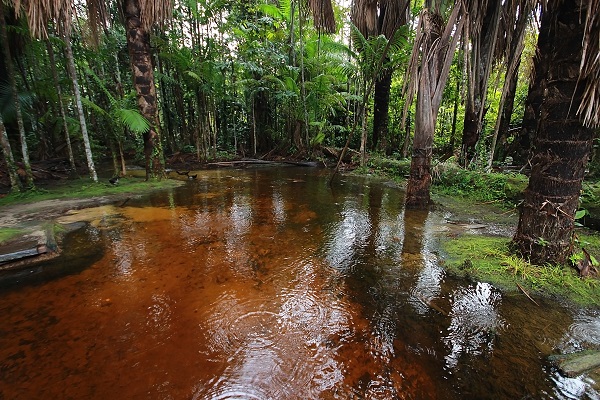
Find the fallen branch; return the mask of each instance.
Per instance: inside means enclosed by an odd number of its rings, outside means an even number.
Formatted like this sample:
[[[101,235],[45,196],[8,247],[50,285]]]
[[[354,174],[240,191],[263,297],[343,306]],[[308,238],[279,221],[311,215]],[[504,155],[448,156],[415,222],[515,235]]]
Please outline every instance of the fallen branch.
[[[533,299],[530,296],[525,290],[519,283],[516,283],[517,287],[525,294],[528,299],[532,301],[535,305],[539,307],[539,304]]]

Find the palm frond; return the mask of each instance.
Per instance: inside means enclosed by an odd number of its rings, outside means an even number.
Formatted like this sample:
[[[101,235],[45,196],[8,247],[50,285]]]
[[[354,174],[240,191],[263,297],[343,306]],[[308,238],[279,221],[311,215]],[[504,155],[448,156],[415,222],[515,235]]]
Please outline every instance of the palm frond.
[[[138,133],[143,133],[147,132],[150,128],[150,123],[142,116],[138,110],[134,109],[121,108],[117,108],[111,112],[111,116],[115,119],[122,125],[126,127],[133,132]]]
[[[283,80],[285,87],[288,91],[292,92],[299,93],[299,88],[296,82],[292,77],[286,76]]]
[[[284,16],[280,8],[272,4],[263,3],[257,5],[257,10],[266,15],[274,19],[280,19],[278,20],[284,19]]]
[[[354,24],[363,36],[367,37],[378,34],[377,23],[377,0],[355,0],[351,12],[351,18],[352,24]]]
[[[106,87],[103,82],[91,68],[84,66],[85,70],[88,76],[90,76],[96,83],[107,97],[111,105],[113,105],[117,102],[115,98]]]
[[[360,31],[356,25],[352,24],[350,26],[350,35],[352,42],[353,47],[356,48],[357,52],[362,53],[370,50],[370,46],[364,34]]]
[[[581,61],[579,81],[585,84],[584,92],[580,106],[577,112],[581,117],[585,125],[594,128],[600,127],[600,94],[600,0],[589,0],[585,22],[582,59]]]
[[[171,17],[173,9],[172,0],[138,0],[141,12],[140,14],[143,27],[147,32],[151,32],[151,27],[155,24],[162,26],[163,23]]]
[[[336,29],[335,17],[331,0],[309,0],[309,7],[312,11],[314,24],[315,28],[326,33],[334,33]]]
[[[105,109],[86,97],[81,97],[81,101],[83,105],[89,108],[93,111],[99,114],[106,116],[110,115],[109,114]]]
[[[281,12],[286,20],[286,21],[290,22],[292,17],[291,12],[292,7],[291,4],[291,0],[280,0],[278,1],[279,5],[279,8]]]

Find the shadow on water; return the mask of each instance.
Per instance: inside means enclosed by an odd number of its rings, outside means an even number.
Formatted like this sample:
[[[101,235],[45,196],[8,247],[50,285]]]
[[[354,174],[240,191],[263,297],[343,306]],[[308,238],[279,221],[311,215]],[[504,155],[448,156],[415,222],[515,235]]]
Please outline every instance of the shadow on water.
[[[42,264],[11,271],[4,271],[0,272],[0,292],[11,290],[17,290],[24,285],[37,285],[72,274],[77,274],[92,265],[103,256],[104,250],[98,240],[98,231],[86,224],[78,224],[67,233],[66,232],[62,245],[64,249],[58,257]]]
[[[448,234],[448,221],[467,218],[435,212],[404,211],[402,190],[372,179],[343,177],[330,189],[324,171],[302,168],[205,171],[185,187],[128,203],[127,207],[89,210],[88,214],[94,221],[68,238],[65,247],[73,253],[43,269],[63,271],[54,276],[39,275],[34,286],[13,280],[0,293],[0,383],[0,398],[15,398],[242,399],[599,399],[591,375],[565,379],[544,361],[549,354],[600,346],[600,311],[580,310],[539,298],[539,308],[518,294],[503,294],[487,283],[460,280],[444,273],[435,245]]]

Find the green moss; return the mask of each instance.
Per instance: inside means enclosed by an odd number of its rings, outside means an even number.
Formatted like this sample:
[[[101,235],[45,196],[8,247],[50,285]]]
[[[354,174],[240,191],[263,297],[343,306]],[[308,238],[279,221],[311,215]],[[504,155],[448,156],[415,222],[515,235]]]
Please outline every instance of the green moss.
[[[17,203],[31,203],[46,200],[76,198],[87,198],[110,195],[133,194],[137,194],[159,189],[166,189],[175,187],[181,185],[181,181],[167,179],[146,181],[141,178],[133,178],[129,177],[120,180],[117,186],[109,183],[94,183],[84,179],[66,181],[54,185],[50,188],[46,189],[39,188],[34,190],[19,193],[11,194],[0,199],[0,206],[10,205]]]
[[[8,241],[17,236],[21,235],[23,231],[21,229],[13,228],[1,228],[0,231],[0,244],[1,244]]]
[[[581,305],[600,305],[600,280],[595,278],[580,278],[574,268],[559,266],[534,266],[521,258],[514,255],[509,251],[509,238],[489,237],[474,235],[465,235],[457,238],[449,239],[440,244],[446,258],[445,268],[454,274],[488,282],[506,290],[518,290],[517,284],[523,287],[530,293],[562,298]]]

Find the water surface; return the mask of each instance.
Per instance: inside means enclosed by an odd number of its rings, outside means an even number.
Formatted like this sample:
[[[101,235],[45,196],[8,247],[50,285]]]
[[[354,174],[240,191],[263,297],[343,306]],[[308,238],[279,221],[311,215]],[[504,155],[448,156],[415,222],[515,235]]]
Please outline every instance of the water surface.
[[[563,378],[544,360],[553,352],[571,352],[586,346],[600,346],[600,312],[593,310],[577,310],[539,298],[540,308],[518,294],[505,295],[487,283],[458,280],[445,274],[436,243],[460,232],[447,221],[458,218],[444,211],[414,212],[403,210],[403,191],[392,185],[362,178],[341,178],[329,189],[326,172],[307,168],[258,169],[205,171],[184,187],[128,202],[126,207],[104,206],[62,219],[64,223],[84,218],[91,224],[67,237],[65,256],[42,267],[4,279],[0,295],[0,399],[68,398],[87,399],[556,399],[600,399],[591,377]]]

